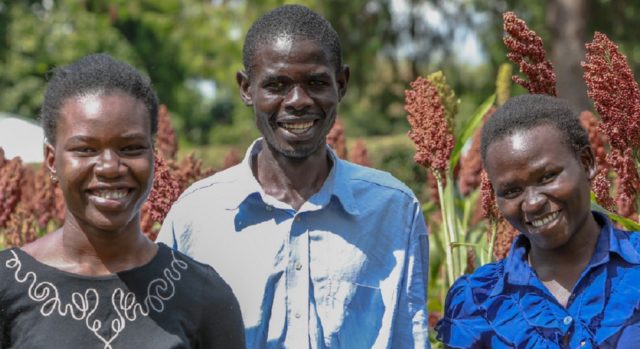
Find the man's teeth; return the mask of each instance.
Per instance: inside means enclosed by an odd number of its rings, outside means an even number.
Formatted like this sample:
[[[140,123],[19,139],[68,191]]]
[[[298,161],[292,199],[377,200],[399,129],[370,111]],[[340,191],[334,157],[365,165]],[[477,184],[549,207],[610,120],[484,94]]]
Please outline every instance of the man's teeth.
[[[120,199],[124,197],[128,194],[128,190],[126,189],[119,189],[115,190],[95,190],[91,193],[94,195],[104,199]]]
[[[558,217],[559,213],[557,211],[540,219],[534,220],[530,223],[535,227],[539,227],[544,225],[550,222]]]
[[[309,121],[307,122],[301,122],[283,123],[281,124],[283,128],[287,129],[289,131],[300,133],[305,131],[314,125],[314,121]]]

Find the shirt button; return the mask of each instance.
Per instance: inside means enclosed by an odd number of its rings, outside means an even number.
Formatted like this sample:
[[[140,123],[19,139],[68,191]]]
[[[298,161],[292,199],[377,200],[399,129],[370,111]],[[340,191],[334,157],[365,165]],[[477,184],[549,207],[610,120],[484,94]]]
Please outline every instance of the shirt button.
[[[299,271],[300,270],[302,269],[302,264],[299,262],[298,261],[295,265],[295,269]]]
[[[580,342],[580,347],[582,347],[586,346],[586,340],[585,342],[584,340]]]
[[[272,211],[272,206],[268,205],[266,205],[265,208],[267,211]]]
[[[571,316],[567,316],[563,319],[563,323],[566,325],[568,325],[572,322],[572,318]]]
[[[301,219],[299,216],[296,216],[295,219],[295,221],[299,222]]]
[[[295,315],[295,317],[299,319],[301,316],[302,315],[298,312],[296,312]]]

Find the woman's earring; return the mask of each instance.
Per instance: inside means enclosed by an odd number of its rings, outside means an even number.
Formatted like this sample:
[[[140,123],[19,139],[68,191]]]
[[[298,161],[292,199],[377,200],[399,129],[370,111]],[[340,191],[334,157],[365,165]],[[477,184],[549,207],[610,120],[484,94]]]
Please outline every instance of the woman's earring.
[[[58,179],[56,175],[54,174],[56,173],[50,172],[49,174],[50,178],[53,183],[57,183],[58,181]]]

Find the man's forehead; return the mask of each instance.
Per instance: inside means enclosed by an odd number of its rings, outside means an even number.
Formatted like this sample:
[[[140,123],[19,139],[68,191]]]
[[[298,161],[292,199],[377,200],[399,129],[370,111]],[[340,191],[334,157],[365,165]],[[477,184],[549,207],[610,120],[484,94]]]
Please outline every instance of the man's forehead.
[[[273,46],[276,50],[283,51],[289,51],[293,48],[294,39],[293,35],[286,33],[279,33],[273,40]]]
[[[275,69],[293,64],[302,65],[317,66],[314,70],[324,66],[333,71],[335,63],[331,56],[331,52],[316,41],[302,39],[289,35],[284,35],[275,38],[269,42],[263,43],[257,47],[256,54],[254,58],[254,68],[260,68],[268,70]]]

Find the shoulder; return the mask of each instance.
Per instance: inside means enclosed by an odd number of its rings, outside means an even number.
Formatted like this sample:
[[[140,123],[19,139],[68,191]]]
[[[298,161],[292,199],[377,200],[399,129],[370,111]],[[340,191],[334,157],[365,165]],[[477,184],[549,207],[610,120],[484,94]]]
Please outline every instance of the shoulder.
[[[473,274],[460,277],[453,285],[447,294],[443,318],[436,324],[437,339],[449,347],[454,348],[484,347],[485,338],[493,331],[490,324],[487,320],[485,312],[485,303],[503,277],[503,261],[485,265],[477,269]]]
[[[355,164],[345,160],[339,160],[344,176],[352,184],[365,186],[372,190],[393,192],[408,197],[406,198],[415,199],[415,196],[411,189],[399,180],[389,173],[384,171]]]
[[[469,315],[468,312],[472,312],[478,307],[482,307],[482,303],[486,301],[496,288],[504,279],[504,260],[487,264],[475,270],[473,274],[461,276],[452,286],[448,292],[445,308],[445,315],[452,318]]]
[[[632,246],[633,246],[636,251],[640,251],[640,231],[630,231],[622,230],[614,228],[616,234],[618,238],[624,238],[628,240],[631,245]]]
[[[197,181],[190,185],[180,196],[176,203],[187,200],[192,197],[211,192],[236,182],[239,175],[245,165],[241,163],[205,178]]]
[[[229,286],[215,270],[211,266],[197,261],[183,253],[172,249],[163,243],[159,243],[160,248],[164,250],[172,256],[172,263],[181,263],[183,264],[179,267],[188,271],[189,278],[188,282],[193,286],[198,285],[198,289],[206,290],[205,294],[210,293],[214,295],[219,294],[225,294],[231,291]]]

